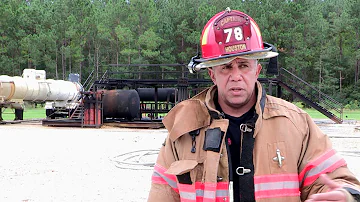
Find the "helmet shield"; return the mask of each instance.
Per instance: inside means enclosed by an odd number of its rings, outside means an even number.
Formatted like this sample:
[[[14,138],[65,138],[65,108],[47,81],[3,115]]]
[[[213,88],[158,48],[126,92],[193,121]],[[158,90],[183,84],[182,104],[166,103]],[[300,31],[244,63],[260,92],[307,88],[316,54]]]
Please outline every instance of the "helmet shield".
[[[232,54],[242,51],[240,52],[250,51],[251,49],[250,39],[251,35],[250,19],[246,16],[240,13],[236,12],[230,13],[232,12],[226,12],[216,20],[213,25],[214,27],[214,33],[215,41],[219,47],[220,54],[223,55],[228,54]]]

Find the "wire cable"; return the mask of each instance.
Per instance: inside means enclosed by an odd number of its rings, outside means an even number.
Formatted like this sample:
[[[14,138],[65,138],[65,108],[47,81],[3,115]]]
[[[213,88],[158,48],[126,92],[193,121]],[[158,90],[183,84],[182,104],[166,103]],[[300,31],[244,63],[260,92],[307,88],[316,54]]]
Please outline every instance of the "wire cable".
[[[111,159],[115,164],[116,167],[121,169],[142,170],[152,170],[155,164],[155,160],[153,161],[146,160],[145,158],[149,158],[149,156],[157,156],[159,152],[159,149],[150,149],[146,150],[137,150],[121,154],[116,156]]]

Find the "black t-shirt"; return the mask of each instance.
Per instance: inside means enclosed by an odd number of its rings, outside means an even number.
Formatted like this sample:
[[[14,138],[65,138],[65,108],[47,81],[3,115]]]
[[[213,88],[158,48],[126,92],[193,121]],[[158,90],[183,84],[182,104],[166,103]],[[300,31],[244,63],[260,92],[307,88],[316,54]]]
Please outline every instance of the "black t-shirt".
[[[228,146],[229,161],[231,168],[230,173],[230,178],[233,182],[234,196],[234,202],[251,202],[255,201],[254,192],[254,175],[253,154],[254,140],[253,136],[254,130],[251,132],[245,132],[243,135],[243,142],[241,146],[241,136],[240,125],[247,123],[252,119],[254,119],[255,111],[254,105],[251,109],[240,117],[235,117],[225,114],[225,118],[229,120],[229,126],[227,131],[226,140],[227,148]],[[252,171],[243,175],[237,175],[235,170],[239,167],[243,167]],[[222,112],[221,108],[217,101],[217,97],[214,98],[216,109]],[[242,146],[241,159],[240,156],[240,152]],[[255,123],[255,120],[251,121]]]

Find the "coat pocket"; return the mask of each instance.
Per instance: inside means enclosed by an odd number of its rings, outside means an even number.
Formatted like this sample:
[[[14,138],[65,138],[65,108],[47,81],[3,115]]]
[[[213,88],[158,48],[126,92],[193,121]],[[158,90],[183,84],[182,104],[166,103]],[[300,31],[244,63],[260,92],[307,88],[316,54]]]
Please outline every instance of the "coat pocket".
[[[197,174],[199,169],[198,162],[194,160],[180,160],[172,163],[169,168],[166,172],[168,174],[176,175],[177,179],[180,184],[191,184],[195,182]]]
[[[177,186],[179,193],[181,202],[182,201],[197,201],[198,197],[204,197],[204,188],[203,184],[199,182],[203,173],[203,164],[198,162],[194,160],[180,160],[171,164],[169,169],[165,172],[168,174],[171,174],[176,176],[177,180]]]

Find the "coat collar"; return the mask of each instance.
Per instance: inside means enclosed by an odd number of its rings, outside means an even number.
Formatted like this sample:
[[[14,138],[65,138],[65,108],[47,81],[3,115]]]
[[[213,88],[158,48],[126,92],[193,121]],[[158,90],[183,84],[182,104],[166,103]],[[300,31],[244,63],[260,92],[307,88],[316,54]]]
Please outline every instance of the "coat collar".
[[[220,119],[224,117],[222,113],[217,110],[214,103],[214,96],[217,91],[217,87],[213,85],[192,98],[181,102],[171,109],[169,113],[165,117],[162,122],[169,132],[172,142],[182,135],[191,131],[210,125],[212,119]],[[257,101],[255,106],[255,110],[258,115],[260,115],[255,124],[255,128],[260,128],[262,123],[262,118],[264,110],[265,105],[266,95],[265,90],[263,90],[262,85],[257,80],[256,84],[257,92]],[[258,130],[255,130],[254,137],[256,136]]]
[[[205,98],[204,100],[205,104],[207,107],[212,118],[220,118],[224,116],[221,112],[217,111],[214,102],[214,96],[217,90],[217,89],[216,85],[213,85],[205,91],[199,94],[198,98]],[[255,124],[255,128],[260,128],[262,124],[262,118],[265,106],[266,100],[266,92],[259,81],[257,81],[255,85],[256,85],[257,91],[257,100],[255,106],[255,110],[256,114],[260,115],[257,120]],[[254,137],[257,135],[258,130],[255,130]],[[202,95],[202,94],[202,93],[206,95]]]
[[[214,85],[209,88],[193,98],[194,99],[204,98],[204,100],[203,100],[210,111],[213,111],[219,113],[221,112],[217,111],[214,102],[214,96],[217,90],[217,89],[216,85]],[[258,114],[263,114],[264,108],[265,107],[266,93],[261,84],[258,80],[255,85],[256,85],[257,91],[257,101],[255,107],[257,115]],[[205,96],[203,95],[201,94],[205,94]]]

